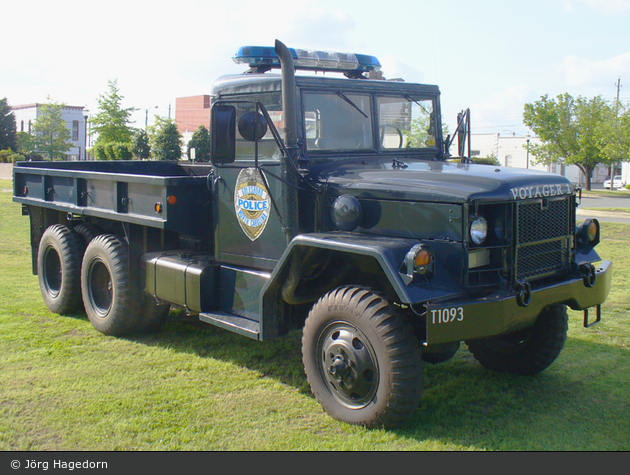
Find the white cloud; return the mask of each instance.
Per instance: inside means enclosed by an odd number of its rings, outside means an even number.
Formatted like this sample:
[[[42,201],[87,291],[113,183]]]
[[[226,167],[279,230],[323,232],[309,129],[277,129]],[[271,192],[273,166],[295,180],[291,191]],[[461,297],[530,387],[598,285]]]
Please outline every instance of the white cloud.
[[[402,78],[405,82],[422,83],[424,80],[425,73],[394,55],[390,54],[387,54],[379,58],[378,58],[382,66],[382,72],[386,79]]]
[[[488,131],[496,132],[504,129],[519,134],[524,132],[524,126],[522,122],[522,117],[524,104],[531,101],[532,93],[529,89],[523,86],[513,86],[501,92],[491,95],[486,99],[476,103],[471,106],[471,125],[474,130],[480,133]]]
[[[630,52],[615,57],[598,61],[592,61],[574,56],[569,56],[563,59],[563,68],[566,78],[566,84],[571,87],[584,86],[595,86],[610,87],[617,78],[621,76],[630,77]]]

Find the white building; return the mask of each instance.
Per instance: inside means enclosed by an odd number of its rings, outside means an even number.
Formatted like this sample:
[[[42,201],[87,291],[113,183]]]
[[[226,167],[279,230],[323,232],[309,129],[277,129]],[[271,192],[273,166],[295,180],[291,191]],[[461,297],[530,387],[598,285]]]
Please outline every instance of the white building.
[[[66,154],[66,160],[85,160],[86,139],[86,130],[87,114],[83,107],[71,106],[65,105],[62,109],[62,116],[71,135],[72,148]],[[30,134],[35,121],[41,114],[41,103],[12,106],[11,108],[15,116],[17,132],[26,132]]]
[[[494,132],[494,134],[471,134],[471,156],[477,156],[481,157],[492,156],[497,158],[501,166],[541,170],[562,175],[574,183],[584,186],[586,182],[584,175],[576,165],[565,165],[561,162],[550,166],[534,164],[535,157],[528,153],[527,145],[536,145],[541,143],[540,139],[535,136],[502,135]],[[610,173],[608,167],[601,165],[594,170],[591,183],[603,183]]]

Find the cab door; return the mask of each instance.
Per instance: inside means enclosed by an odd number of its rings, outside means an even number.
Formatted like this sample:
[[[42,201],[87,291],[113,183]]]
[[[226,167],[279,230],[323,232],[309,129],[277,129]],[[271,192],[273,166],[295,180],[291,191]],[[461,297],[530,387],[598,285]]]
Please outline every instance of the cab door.
[[[277,177],[281,176],[282,154],[269,126],[261,113],[257,102],[265,107],[269,117],[277,126],[281,125],[282,114],[279,93],[270,93],[219,101],[221,106],[234,109],[234,139],[233,162],[214,161],[215,169],[215,198],[217,206],[217,225],[215,233],[215,251],[217,260],[222,264],[270,272],[287,247],[286,236],[282,229],[281,216],[282,183]],[[254,134],[263,132],[260,140],[252,140]],[[222,139],[213,135],[213,142]],[[252,131],[252,127],[261,129]]]

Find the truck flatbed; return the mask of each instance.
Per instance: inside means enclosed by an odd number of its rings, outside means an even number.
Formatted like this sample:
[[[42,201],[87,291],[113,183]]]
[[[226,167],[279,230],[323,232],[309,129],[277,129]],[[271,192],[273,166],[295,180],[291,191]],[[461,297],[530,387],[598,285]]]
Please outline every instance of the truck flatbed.
[[[183,165],[177,162],[141,161],[103,161],[57,162],[33,161],[16,163],[14,170],[14,201],[27,205],[33,205],[65,212],[80,216],[88,216],[110,219],[193,235],[199,235],[198,217],[200,209],[209,206],[210,195],[206,188],[209,165]]]

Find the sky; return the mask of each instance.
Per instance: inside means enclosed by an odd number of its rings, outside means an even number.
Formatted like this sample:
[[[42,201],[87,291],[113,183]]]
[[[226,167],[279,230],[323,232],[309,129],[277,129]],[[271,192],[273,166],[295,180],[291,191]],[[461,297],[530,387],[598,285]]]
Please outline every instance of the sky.
[[[552,97],[565,93],[589,98],[599,95],[610,102],[616,98],[618,81],[620,101],[630,102],[630,0],[477,0],[473,2],[460,0],[183,0],[171,1],[109,0],[105,2],[69,0],[14,2],[4,0],[1,7],[3,46],[0,58],[0,98],[6,97],[11,106],[51,100],[73,106],[85,106],[91,115],[98,111],[97,97],[107,93],[109,80],[116,80],[125,107],[137,108],[132,117],[136,128],[153,123],[154,115],[175,118],[175,100],[179,97],[209,94],[215,79],[226,74],[241,74],[245,69],[231,59],[241,45],[272,46],[277,38],[290,47],[375,55],[380,60],[385,78],[402,78],[406,81],[440,86],[443,118],[453,132],[458,112],[470,108],[473,134],[525,135],[528,131],[522,122],[523,107],[546,94]]]

